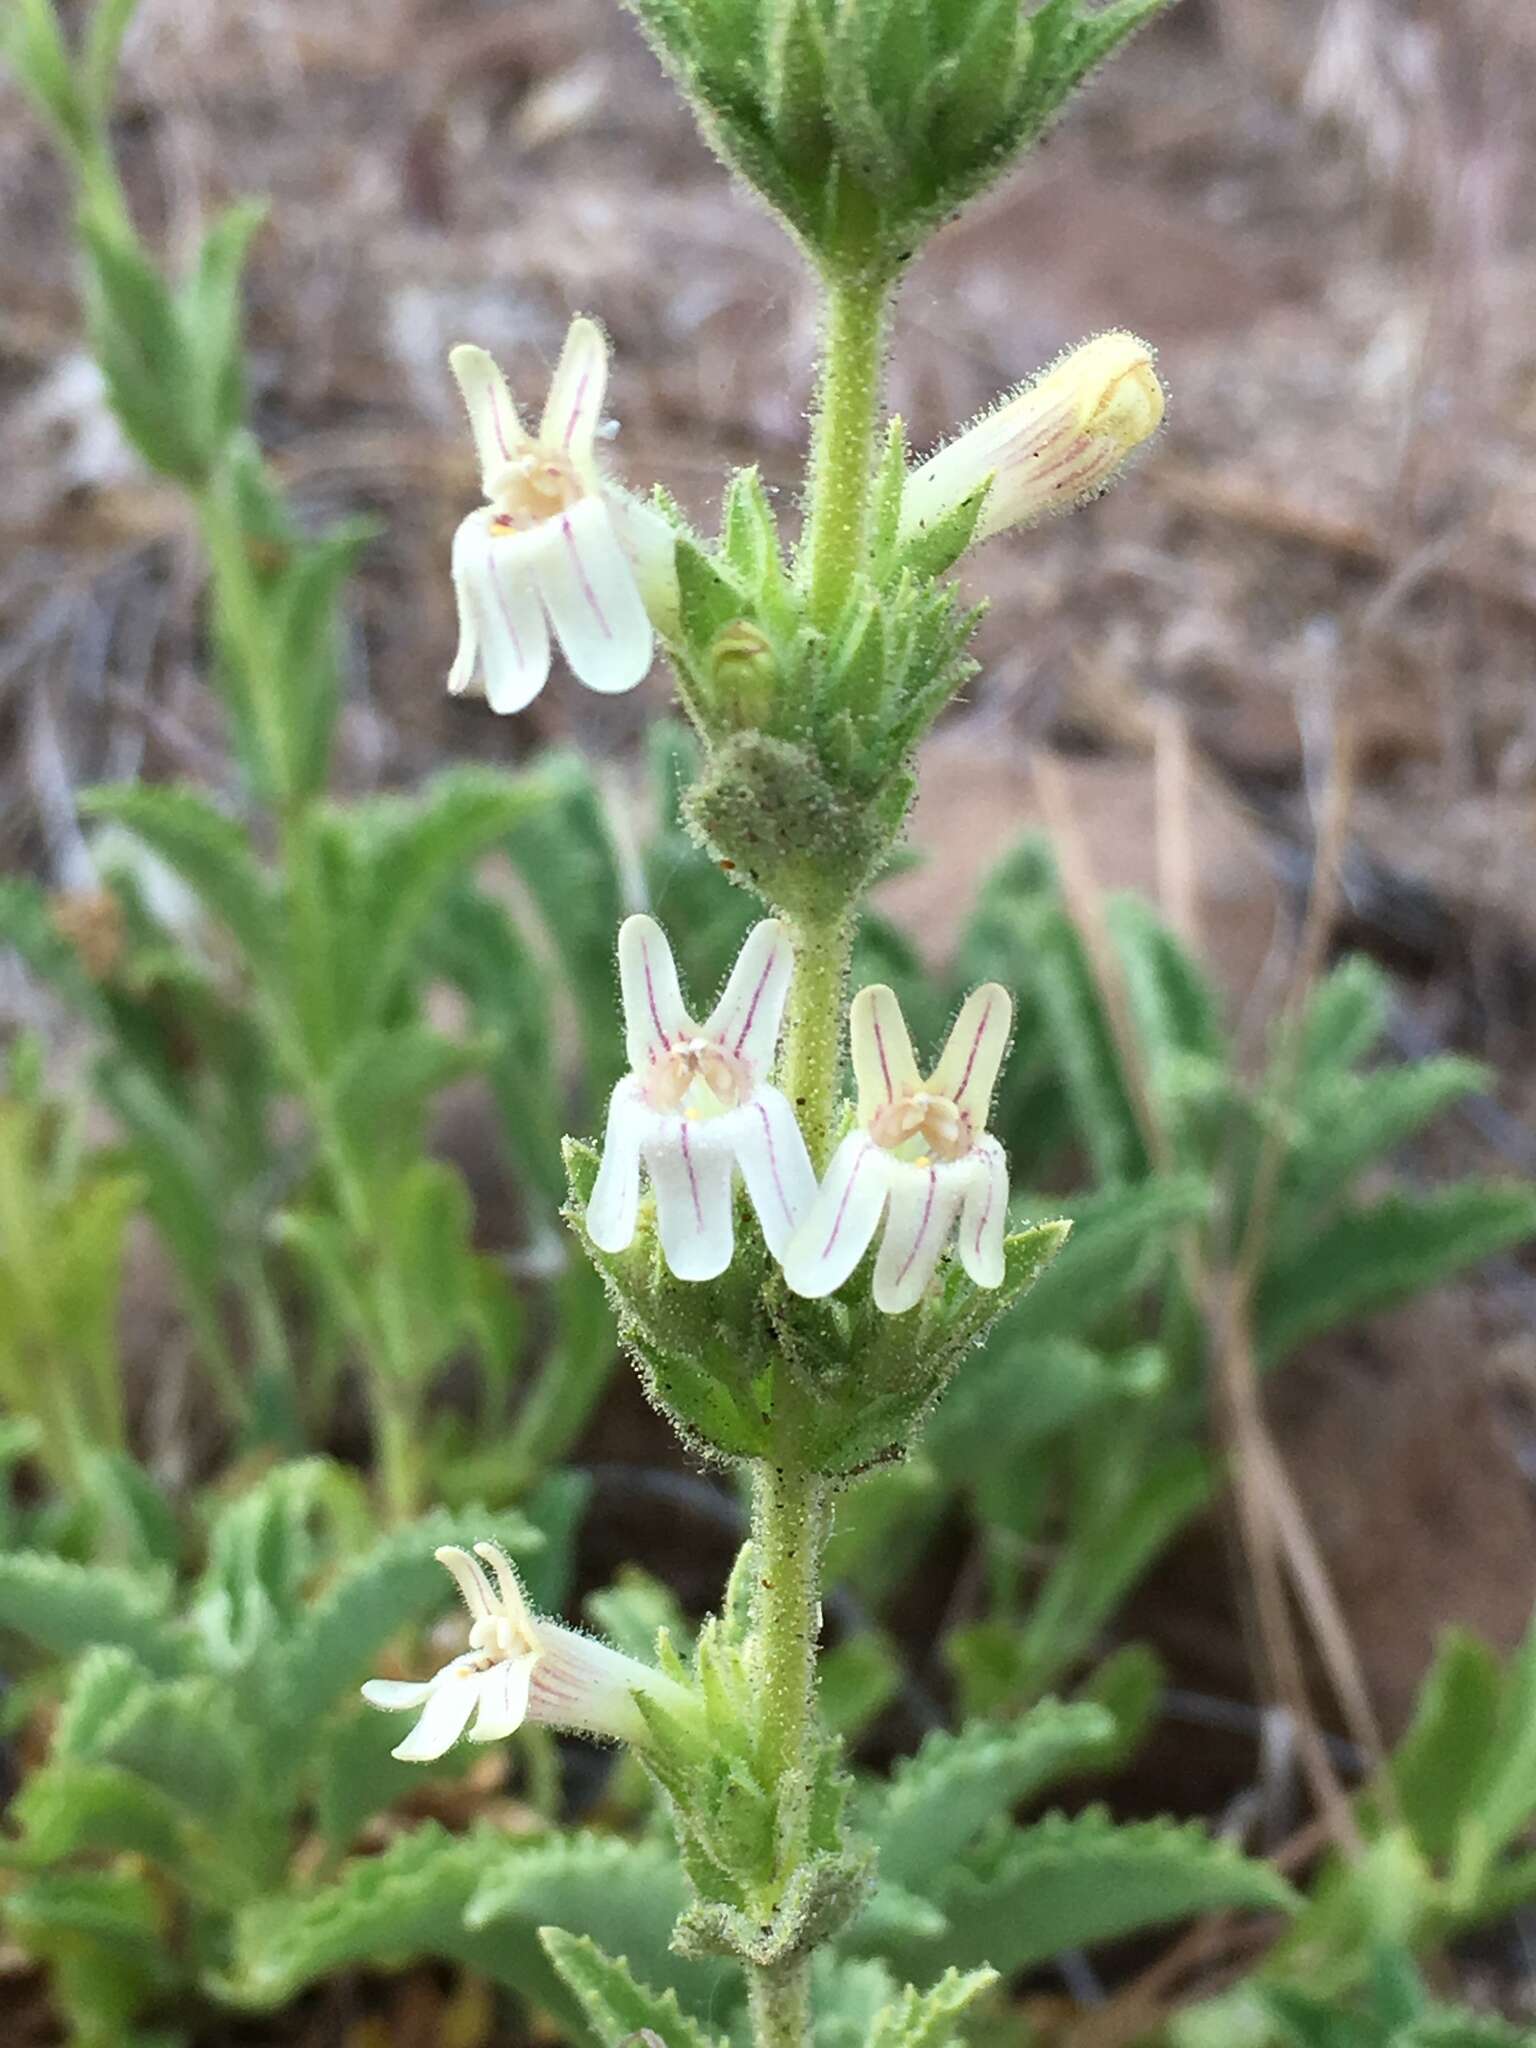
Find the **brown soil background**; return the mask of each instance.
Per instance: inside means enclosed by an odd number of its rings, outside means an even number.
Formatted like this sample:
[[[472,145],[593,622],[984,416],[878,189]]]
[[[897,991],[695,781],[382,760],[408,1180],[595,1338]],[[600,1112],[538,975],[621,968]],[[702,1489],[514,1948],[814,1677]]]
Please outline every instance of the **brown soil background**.
[[[1156,342],[1172,401],[1166,434],[1122,489],[1064,524],[993,544],[972,579],[991,595],[981,675],[930,751],[914,837],[931,859],[886,896],[936,956],[970,880],[1040,809],[1032,754],[1057,758],[1056,799],[1098,884],[1143,886],[1198,939],[1253,1041],[1285,992],[1324,791],[1353,759],[1340,937],[1375,952],[1399,977],[1401,1050],[1456,1045],[1493,1062],[1497,1088],[1404,1165],[1411,1174],[1536,1168],[1536,406],[1536,20],[1495,0],[1188,0],[1114,63],[1033,160],[921,258],[902,297],[891,364],[894,398],[920,448],[1086,333],[1125,324]],[[211,206],[246,191],[272,196],[250,287],[255,425],[315,515],[372,509],[384,525],[356,588],[340,779],[349,788],[410,784],[445,756],[516,759],[547,739],[574,740],[621,772],[666,680],[615,703],[555,681],[525,720],[501,721],[442,695],[453,626],[445,559],[474,480],[444,355],[461,338],[487,344],[534,395],[573,310],[599,314],[615,341],[616,456],[632,485],[659,479],[707,518],[726,465],[755,458],[790,507],[803,443],[815,305],[789,245],[707,156],[628,18],[609,0],[144,1],[125,62],[120,141],[141,219],[182,250]],[[83,781],[132,774],[228,775],[200,668],[195,557],[180,507],[120,446],[80,346],[63,177],[8,81],[0,85],[0,858],[68,887],[84,874],[70,794]],[[1438,1629],[1455,1618],[1509,1645],[1536,1595],[1536,1350],[1532,1279],[1516,1264],[1315,1351],[1275,1394],[1271,1413],[1384,1723],[1398,1725]],[[1135,1614],[1189,1688],[1252,1700],[1239,1578],[1216,1537],[1184,1546]],[[1216,1766],[1203,1736],[1159,1743],[1157,1795],[1209,1812]],[[645,1415],[623,1398],[604,1426],[603,1456],[656,1456]],[[37,991],[0,966],[0,1022],[51,1017]]]

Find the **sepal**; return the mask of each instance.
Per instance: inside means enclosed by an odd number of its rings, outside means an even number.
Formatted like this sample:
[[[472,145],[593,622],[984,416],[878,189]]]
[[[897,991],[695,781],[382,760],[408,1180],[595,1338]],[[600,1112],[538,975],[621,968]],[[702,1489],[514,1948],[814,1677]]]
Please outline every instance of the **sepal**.
[[[1065,1221],[1036,1224],[1004,1240],[1004,1278],[998,1289],[978,1289],[952,1259],[938,1291],[913,1311],[893,1317],[877,1308],[870,1293],[871,1267],[867,1260],[835,1299],[803,1300],[785,1294],[775,1310],[777,1347],[784,1369],[797,1375],[807,1394],[803,1453],[816,1470],[830,1477],[849,1477],[905,1456],[928,1414],[968,1354],[1023,1295],[1059,1252],[1071,1228]]]
[[[585,1214],[598,1173],[598,1156],[591,1147],[568,1138],[564,1148],[570,1191],[566,1213],[604,1285],[619,1325],[620,1339],[635,1360],[648,1395],[691,1447],[708,1460],[765,1456],[770,1442],[772,1357],[758,1299],[768,1263],[759,1239],[749,1229],[740,1231],[731,1265],[707,1287],[674,1278],[661,1255],[652,1198],[643,1197],[633,1241],[624,1252],[600,1251],[585,1231]]]

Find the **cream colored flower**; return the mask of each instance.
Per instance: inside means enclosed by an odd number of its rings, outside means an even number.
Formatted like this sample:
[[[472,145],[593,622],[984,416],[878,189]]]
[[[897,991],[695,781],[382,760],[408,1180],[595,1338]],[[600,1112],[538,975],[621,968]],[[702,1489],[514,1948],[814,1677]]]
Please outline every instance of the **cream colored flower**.
[[[429,1762],[443,1755],[469,1727],[472,1742],[503,1740],[526,1722],[635,1742],[645,1739],[645,1725],[634,1696],[644,1691],[686,1709],[686,1694],[673,1681],[585,1635],[532,1613],[513,1566],[497,1545],[479,1543],[474,1554],[446,1545],[434,1553],[458,1582],[472,1617],[468,1650],[421,1683],[371,1679],[361,1690],[370,1705],[388,1711],[420,1709],[419,1718],[392,1754],[404,1761]]]
[[[611,1097],[600,1170],[584,1221],[593,1243],[606,1252],[620,1252],[632,1242],[637,1222],[642,1161],[653,1187],[662,1252],[673,1275],[689,1281],[712,1279],[728,1267],[734,1249],[734,1180],[739,1169],[771,1253],[779,1257],[815,1192],[815,1175],[792,1108],[782,1092],[768,1084],[794,959],[784,927],[776,920],[761,921],[748,935],[725,989],[706,1022],[695,1024],[684,1005],[672,952],[663,929],[649,916],[635,915],[621,927],[618,950],[630,1072]]]
[[[976,544],[1001,531],[1080,504],[1112,482],[1131,453],[1154,434],[1164,414],[1164,394],[1155,372],[1153,349],[1129,333],[1113,331],[1078,347],[1030,384],[1003,401],[910,474],[904,488],[898,538],[907,544],[934,527],[991,480],[972,539]]]
[[[858,1090],[856,1127],[839,1145],[812,1205],[784,1254],[783,1270],[790,1289],[809,1298],[831,1294],[847,1280],[885,1222],[874,1274],[873,1299],[884,1313],[903,1313],[921,1301],[958,1221],[957,1249],[964,1269],[978,1286],[995,1289],[1003,1281],[1008,1172],[1003,1147],[985,1129],[992,1094],[1011,1030],[1012,1001],[1000,984],[988,983],[967,997],[931,1078],[921,1079],[898,999],[883,984],[865,988],[855,997],[850,1018],[850,1047]]]
[[[485,350],[467,345],[454,348],[449,359],[468,408],[487,503],[460,523],[453,545],[453,573],[461,636],[447,687],[456,695],[478,686],[498,713],[521,710],[543,689],[551,663],[550,628],[577,679],[603,693],[628,691],[641,681],[652,661],[653,631],[645,591],[665,605],[672,569],[672,538],[664,520],[605,480],[594,457],[608,375],[607,342],[595,322],[577,318],[569,329],[536,436],[524,429],[502,374]]]

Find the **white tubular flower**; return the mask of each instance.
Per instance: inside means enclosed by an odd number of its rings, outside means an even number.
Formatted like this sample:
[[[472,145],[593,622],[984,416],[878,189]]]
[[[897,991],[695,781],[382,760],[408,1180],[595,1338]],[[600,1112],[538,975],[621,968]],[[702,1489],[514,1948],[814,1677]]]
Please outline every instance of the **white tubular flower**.
[[[424,1683],[372,1679],[361,1688],[368,1704],[386,1711],[421,1709],[418,1720],[392,1754],[403,1761],[431,1762],[456,1744],[474,1715],[471,1741],[501,1741],[526,1722],[632,1742],[643,1741],[647,1729],[633,1695],[643,1691],[686,1708],[686,1694],[672,1680],[580,1633],[532,1614],[512,1563],[494,1543],[478,1543],[474,1555],[450,1545],[434,1552],[456,1579],[472,1618],[468,1652],[450,1661]]]
[[[644,592],[650,590],[664,612],[673,577],[671,532],[660,517],[603,480],[594,453],[608,376],[608,349],[602,332],[591,320],[576,319],[569,328],[536,437],[524,430],[502,373],[485,350],[465,344],[451,351],[450,362],[468,408],[487,503],[460,523],[451,558],[461,637],[447,688],[461,695],[477,683],[494,711],[508,713],[523,709],[541,690],[550,671],[550,625],[572,670],[585,685],[607,694],[637,686],[652,662],[653,632]]]
[[[815,1192],[815,1175],[793,1111],[784,1094],[767,1083],[794,964],[785,928],[776,920],[761,921],[749,934],[719,1002],[704,1025],[694,1024],[684,1006],[673,956],[662,928],[648,915],[627,918],[617,942],[630,1072],[617,1086],[610,1101],[601,1168],[587,1209],[586,1230],[600,1250],[619,1253],[634,1240],[643,1161],[654,1191],[660,1240],[667,1266],[678,1279],[701,1282],[724,1272],[733,1253],[733,1186],[738,1167],[772,1255],[779,1259]]]
[[[897,997],[883,984],[862,989],[851,1006],[850,1045],[858,1091],[857,1126],[839,1145],[812,1206],[789,1246],[782,1266],[792,1290],[810,1298],[831,1294],[850,1276],[886,1219],[874,1274],[873,1301],[884,1313],[901,1314],[921,1301],[958,1219],[958,1252],[966,1272],[980,1287],[995,1288],[1003,1281],[1008,1172],[1002,1145],[985,1130],[990,1101],[1012,1026],[1012,1001],[1000,984],[988,983],[967,997],[931,1078],[921,1079]]]
[[[904,487],[898,539],[907,544],[937,525],[992,479],[972,540],[976,544],[1003,530],[1079,504],[1111,483],[1132,451],[1151,437],[1162,420],[1165,402],[1150,346],[1128,333],[1112,331],[1078,347],[1028,386],[1001,402],[910,474]]]

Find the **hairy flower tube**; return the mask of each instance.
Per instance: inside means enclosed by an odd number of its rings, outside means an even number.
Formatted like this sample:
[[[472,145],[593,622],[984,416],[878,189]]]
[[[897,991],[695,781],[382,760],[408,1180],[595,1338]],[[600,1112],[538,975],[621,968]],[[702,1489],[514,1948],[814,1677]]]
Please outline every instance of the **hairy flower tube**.
[[[876,1307],[889,1314],[903,1313],[921,1301],[958,1219],[957,1249],[965,1271],[978,1286],[994,1288],[1001,1284],[1009,1176],[1003,1147],[985,1129],[991,1098],[1011,1029],[1012,1001],[1002,986],[990,982],[972,992],[959,1013],[932,1077],[921,1079],[898,999],[886,985],[867,986],[855,998],[850,1015],[850,1047],[858,1093],[856,1125],[838,1147],[813,1203],[784,1255],[784,1275],[792,1290],[809,1298],[831,1294],[848,1278],[885,1222],[872,1285]]]
[[[719,1001],[704,1024],[695,1024],[685,1008],[667,935],[650,916],[634,915],[620,929],[618,952],[630,1074],[619,1082],[610,1100],[601,1166],[586,1212],[586,1229],[596,1247],[611,1254],[627,1248],[636,1233],[642,1162],[654,1192],[661,1249],[673,1276],[690,1282],[711,1279],[727,1269],[734,1249],[733,1189],[738,1168],[771,1253],[780,1258],[815,1192],[815,1174],[793,1111],[785,1096],[768,1082],[793,969],[793,951],[782,923],[765,919],[749,933]]]
[[[664,520],[603,479],[594,452],[608,376],[608,345],[595,322],[580,318],[571,323],[536,436],[524,430],[502,373],[485,350],[464,344],[449,357],[469,412],[487,503],[462,521],[455,536],[452,562],[461,636],[447,687],[463,695],[478,681],[493,710],[507,714],[524,708],[543,688],[551,664],[550,626],[573,673],[591,689],[611,694],[637,686],[651,664],[654,636],[645,593],[664,605],[671,576],[672,538]]]
[[[633,1695],[642,1691],[686,1705],[686,1696],[675,1682],[593,1639],[534,1614],[528,1606],[514,1567],[497,1545],[477,1543],[474,1555],[450,1545],[434,1552],[456,1579],[472,1617],[468,1650],[421,1683],[371,1679],[361,1689],[366,1702],[385,1711],[421,1709],[418,1720],[392,1754],[403,1761],[431,1762],[449,1750],[476,1717],[469,1739],[482,1743],[506,1738],[526,1722],[633,1742],[643,1740],[646,1727]]]
[[[906,544],[939,524],[991,480],[972,539],[977,543],[999,532],[1075,506],[1110,485],[1131,453],[1155,433],[1165,410],[1151,347],[1127,332],[1111,332],[1080,346],[1027,386],[992,409],[910,474],[904,487],[898,538]]]

